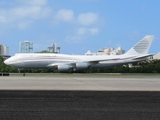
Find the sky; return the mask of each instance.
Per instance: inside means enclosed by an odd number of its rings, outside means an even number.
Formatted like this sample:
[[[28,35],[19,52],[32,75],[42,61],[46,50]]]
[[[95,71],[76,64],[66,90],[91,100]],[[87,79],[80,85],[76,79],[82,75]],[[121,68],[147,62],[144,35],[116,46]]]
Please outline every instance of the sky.
[[[151,53],[156,53],[160,52],[160,0],[0,0],[0,44],[3,44],[9,47],[9,53],[11,56],[19,52],[19,45],[20,41],[27,40],[33,42],[33,51],[38,52],[47,49],[52,43],[56,43],[61,49],[61,54],[85,54],[89,50],[92,52],[96,52],[102,48],[115,47],[113,48],[122,47],[126,51],[127,51],[146,35],[154,35],[155,37],[153,42],[149,51]]]

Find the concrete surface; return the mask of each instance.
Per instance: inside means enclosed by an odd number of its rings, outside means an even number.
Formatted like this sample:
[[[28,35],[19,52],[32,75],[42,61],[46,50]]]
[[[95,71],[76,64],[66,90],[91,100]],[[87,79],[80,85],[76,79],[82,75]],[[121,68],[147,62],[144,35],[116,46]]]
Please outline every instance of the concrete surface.
[[[70,90],[89,91],[160,91],[160,76],[112,76],[99,76],[93,75],[85,76],[81,75],[76,76],[74,75],[65,76],[58,75],[60,76],[24,76],[26,77],[20,76],[1,76],[0,79],[0,90]]]

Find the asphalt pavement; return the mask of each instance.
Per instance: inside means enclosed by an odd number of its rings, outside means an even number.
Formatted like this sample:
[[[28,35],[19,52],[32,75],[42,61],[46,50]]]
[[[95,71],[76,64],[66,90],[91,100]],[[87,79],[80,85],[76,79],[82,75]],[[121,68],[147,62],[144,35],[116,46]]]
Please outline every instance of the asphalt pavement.
[[[8,90],[6,91],[0,90],[0,120],[58,120],[160,120],[160,92],[149,92],[127,91],[19,91],[21,90],[16,91],[12,91]]]

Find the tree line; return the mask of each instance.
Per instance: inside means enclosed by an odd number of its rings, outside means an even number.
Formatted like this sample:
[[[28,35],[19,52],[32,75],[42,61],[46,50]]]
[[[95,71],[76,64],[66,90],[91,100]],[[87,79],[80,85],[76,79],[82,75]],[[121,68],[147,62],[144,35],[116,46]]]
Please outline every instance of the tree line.
[[[151,60],[147,61],[143,61],[136,63],[132,64],[131,68],[129,65],[124,65],[111,68],[102,68],[92,69],[86,72],[95,73],[160,73],[160,60]]]
[[[132,67],[131,67],[128,65],[119,66],[111,68],[92,68],[85,70],[85,73],[160,73],[160,60],[151,60],[147,61],[143,61],[136,63],[132,64]],[[18,73],[19,72],[17,68],[9,66],[4,64],[4,60],[1,56],[0,59],[0,72]],[[56,73],[59,71],[56,69],[26,69],[22,68],[20,71],[20,72],[33,73]],[[72,70],[69,70],[69,72],[72,72]]]

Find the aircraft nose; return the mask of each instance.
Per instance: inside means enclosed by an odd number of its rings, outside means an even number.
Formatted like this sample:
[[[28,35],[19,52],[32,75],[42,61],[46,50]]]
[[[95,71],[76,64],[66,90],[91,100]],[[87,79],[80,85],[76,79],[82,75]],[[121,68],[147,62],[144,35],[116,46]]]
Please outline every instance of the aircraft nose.
[[[5,60],[4,62],[7,66],[9,64],[8,60]]]

